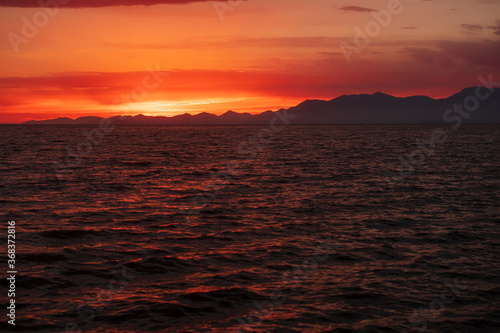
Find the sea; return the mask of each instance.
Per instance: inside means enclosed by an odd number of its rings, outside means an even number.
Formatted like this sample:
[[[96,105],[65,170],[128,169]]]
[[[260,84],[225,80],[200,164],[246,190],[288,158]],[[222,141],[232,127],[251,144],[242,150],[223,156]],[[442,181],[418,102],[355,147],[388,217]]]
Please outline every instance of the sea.
[[[0,184],[2,267],[0,331],[34,332],[364,332],[500,332],[500,125],[463,125],[459,128],[435,125],[249,126],[107,126],[95,125],[0,125]],[[7,266],[7,233],[11,220],[15,227],[15,256],[12,268]],[[15,300],[15,328],[8,306]],[[8,294],[14,275],[15,297]]]

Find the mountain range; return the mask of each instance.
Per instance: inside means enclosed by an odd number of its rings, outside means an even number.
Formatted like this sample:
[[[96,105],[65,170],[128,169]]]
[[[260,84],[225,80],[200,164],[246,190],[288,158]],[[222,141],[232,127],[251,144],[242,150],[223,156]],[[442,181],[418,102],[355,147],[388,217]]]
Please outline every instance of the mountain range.
[[[293,107],[276,111],[266,111],[259,114],[239,113],[229,111],[221,115],[216,115],[204,112],[196,115],[185,114],[171,117],[138,115],[134,116],[117,116],[109,118],[115,125],[257,125],[268,124],[278,112],[286,112],[297,116],[289,122],[296,125],[331,124],[436,124],[450,122],[453,117],[461,117],[464,123],[500,123],[500,91],[496,88],[492,93],[485,87],[472,87],[463,90],[447,98],[435,99],[425,96],[396,97],[379,92],[372,94],[344,95],[328,101],[324,100],[307,100]],[[65,117],[56,119],[37,121],[28,121],[23,124],[82,124],[91,125],[98,124],[104,118],[90,116],[73,119]],[[447,110],[456,108],[462,106],[462,114]],[[476,111],[466,111],[476,109],[475,103],[479,105]],[[475,96],[479,92],[482,97],[482,99]]]

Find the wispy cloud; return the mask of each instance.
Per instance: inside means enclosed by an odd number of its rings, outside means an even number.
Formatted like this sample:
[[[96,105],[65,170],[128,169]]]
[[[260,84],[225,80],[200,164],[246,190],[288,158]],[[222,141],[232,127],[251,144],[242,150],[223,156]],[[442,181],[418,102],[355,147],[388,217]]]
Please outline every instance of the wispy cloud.
[[[59,7],[68,8],[102,7],[119,6],[132,6],[141,5],[145,6],[165,4],[169,4],[173,5],[178,4],[187,4],[197,2],[212,2],[214,1],[227,2],[227,0],[104,0],[100,1],[92,0],[71,0],[64,4],[58,3]],[[46,1],[32,0],[26,0],[22,1],[14,0],[0,0],[0,7],[20,7],[24,8],[37,7],[41,7]],[[50,4],[50,1],[46,2]]]
[[[500,54],[500,40],[498,41],[468,42],[448,41],[442,41],[438,43],[438,47],[456,58],[461,59],[478,66],[487,66],[498,72],[500,68],[500,57],[497,56]]]
[[[428,64],[432,63],[439,64],[443,66],[450,66],[457,62],[466,63],[480,67],[489,66],[490,70],[497,71],[500,69],[500,59],[498,55],[500,52],[500,41],[484,41],[480,42],[454,41],[435,41],[432,46],[424,47],[409,47],[403,48],[403,51],[408,54],[414,59]]]
[[[319,48],[323,47],[327,48],[336,47],[343,38],[337,38],[321,36],[311,37],[270,37],[266,38],[232,37],[200,36],[200,37],[174,43],[162,44],[121,43],[102,43],[98,45],[108,46],[114,48],[143,49],[182,49],[197,48],[232,47],[267,48]]]
[[[409,54],[413,58],[418,61],[423,62],[427,64],[436,64],[445,67],[453,65],[453,58],[444,52],[428,48],[412,47],[407,47],[402,50]]]
[[[340,9],[346,11],[364,12],[376,12],[376,10],[371,8],[362,7],[356,6],[345,6],[340,8]]]
[[[463,24],[461,26],[462,30],[463,28],[463,33],[470,34],[479,34],[479,32],[483,30],[483,26],[481,25]]]
[[[489,29],[493,29],[494,31],[493,33],[500,36],[500,20],[498,20],[497,19],[496,24],[497,25],[491,26],[486,27]]]

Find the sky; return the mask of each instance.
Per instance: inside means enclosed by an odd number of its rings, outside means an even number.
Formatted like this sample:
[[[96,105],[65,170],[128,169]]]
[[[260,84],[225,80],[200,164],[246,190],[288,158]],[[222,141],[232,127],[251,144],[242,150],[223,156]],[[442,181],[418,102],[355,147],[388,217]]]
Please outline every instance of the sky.
[[[307,99],[331,99],[344,94],[373,93],[379,91],[397,96],[426,95],[436,98],[447,97],[465,88],[478,85],[478,76],[492,74],[494,79],[500,79],[500,0],[236,0],[230,1],[156,0],[0,0],[0,124],[65,117],[132,115],[170,116],[187,113],[207,112],[219,114],[229,111],[256,113],[293,106]]]

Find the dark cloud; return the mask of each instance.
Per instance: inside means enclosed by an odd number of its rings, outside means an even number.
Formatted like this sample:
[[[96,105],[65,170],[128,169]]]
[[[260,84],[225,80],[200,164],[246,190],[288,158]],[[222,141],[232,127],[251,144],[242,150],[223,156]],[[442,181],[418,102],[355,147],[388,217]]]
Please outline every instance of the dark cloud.
[[[497,20],[495,26],[490,26],[486,27],[489,29],[493,29],[494,31],[493,33],[500,36],[500,20]]]
[[[340,8],[340,9],[346,11],[364,12],[376,12],[376,10],[374,9],[362,7],[354,6],[345,6]]]
[[[471,34],[477,34],[484,29],[482,25],[463,24],[462,23],[461,27],[462,28],[464,33]]]
[[[58,5],[58,7],[69,8],[101,7],[118,6],[129,6],[142,5],[146,6],[164,4],[185,4],[197,2],[210,2],[215,0],[63,0],[25,0],[21,1],[15,0],[0,0],[0,7],[21,7],[25,8],[34,7],[50,6],[54,7],[54,3]],[[227,0],[216,0],[214,1],[227,2]],[[67,4],[60,4],[65,3]]]
[[[447,41],[441,41],[437,44],[440,49],[453,56],[479,66],[488,66],[496,69],[500,69],[500,57],[497,56],[500,54],[500,41],[469,42]]]
[[[481,67],[488,67],[492,70],[500,70],[500,57],[497,56],[500,54],[500,41],[467,42],[451,41],[436,41],[432,46],[424,47],[407,47],[402,50],[416,60],[430,64],[432,63],[444,66],[449,66],[460,62],[464,62]]]
[[[407,47],[403,49],[403,50],[416,60],[423,62],[427,64],[436,64],[445,67],[449,66],[453,64],[453,58],[441,51],[427,48],[411,47]]]

